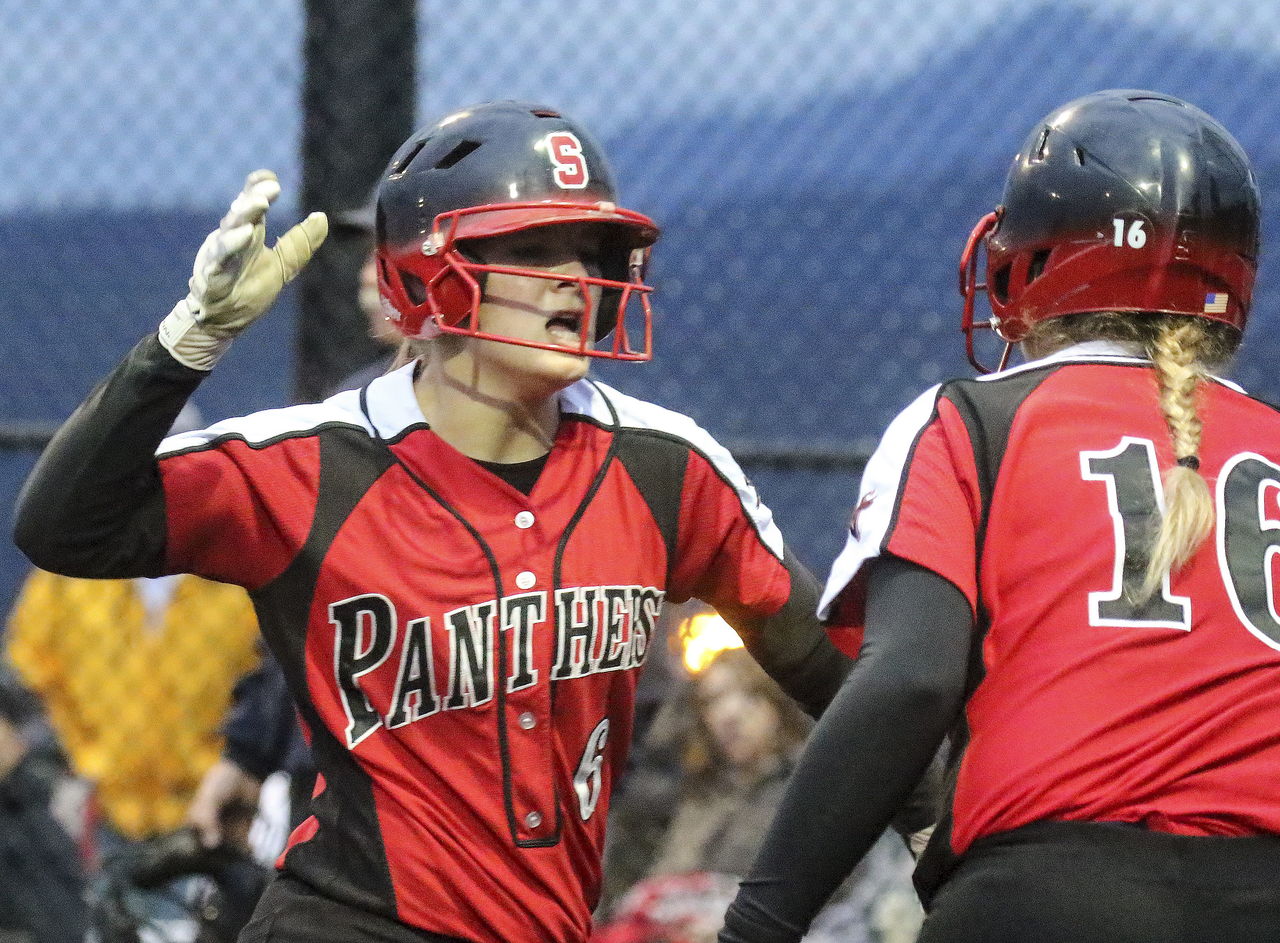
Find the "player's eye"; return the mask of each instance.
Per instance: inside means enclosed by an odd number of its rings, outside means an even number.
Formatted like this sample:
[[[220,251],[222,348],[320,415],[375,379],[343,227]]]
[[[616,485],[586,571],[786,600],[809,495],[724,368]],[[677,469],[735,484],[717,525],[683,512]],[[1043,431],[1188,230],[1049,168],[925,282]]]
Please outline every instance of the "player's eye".
[[[521,262],[528,265],[551,266],[564,260],[564,253],[543,245],[527,245],[515,249],[512,253],[512,257]]]
[[[484,260],[490,263],[523,266],[542,267],[556,264],[559,256],[564,254],[543,244],[534,242],[522,242],[490,247],[488,251],[482,253]]]

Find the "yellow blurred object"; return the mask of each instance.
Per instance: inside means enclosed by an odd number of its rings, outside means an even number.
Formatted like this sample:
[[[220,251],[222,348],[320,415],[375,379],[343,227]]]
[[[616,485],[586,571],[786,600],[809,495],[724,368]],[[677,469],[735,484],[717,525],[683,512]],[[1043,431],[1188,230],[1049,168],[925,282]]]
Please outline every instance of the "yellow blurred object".
[[[683,653],[683,662],[687,670],[693,674],[701,672],[717,654],[724,650],[743,647],[743,642],[733,628],[714,610],[696,612],[681,623],[679,632]]]
[[[220,730],[235,682],[258,664],[258,629],[251,602],[243,589],[190,576],[172,577],[169,591],[152,612],[142,591],[160,581],[74,579],[36,570],[27,580],[9,621],[6,643],[8,657],[24,681],[43,698],[51,722],[77,773],[95,784],[99,804],[110,825],[131,840],[178,828],[205,772],[218,759],[224,742]]]

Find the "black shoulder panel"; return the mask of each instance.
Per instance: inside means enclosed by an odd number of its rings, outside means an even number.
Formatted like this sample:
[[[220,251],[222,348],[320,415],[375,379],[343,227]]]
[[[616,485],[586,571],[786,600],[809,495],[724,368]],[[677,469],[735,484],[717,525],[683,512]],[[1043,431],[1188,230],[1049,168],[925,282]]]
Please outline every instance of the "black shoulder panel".
[[[944,385],[939,395],[953,404],[966,426],[973,449],[983,509],[979,535],[980,546],[992,495],[1008,444],[1010,432],[1017,411],[1030,394],[1062,364],[1053,364],[1040,369],[1031,369],[993,380],[954,380]]]
[[[667,552],[668,573],[674,562],[678,538],[679,517],[685,476],[691,445],[664,433],[649,433],[641,430],[625,429],[617,434],[616,455],[642,495],[662,536]]]
[[[982,506],[981,518],[977,535],[979,561],[994,489],[1004,458],[1017,411],[1030,395],[1063,364],[1059,363],[1017,372],[1007,376],[984,381],[956,380],[944,385],[939,395],[953,404],[966,426],[973,450]],[[952,806],[959,769],[971,737],[962,711],[951,733],[942,791],[945,798],[942,815],[915,870],[914,882],[924,907],[929,907],[938,887],[957,862],[952,850]],[[965,693],[966,700],[983,680],[982,646],[989,622],[980,598],[970,648]]]
[[[312,804],[319,826],[313,838],[290,849],[284,868],[339,899],[388,916],[396,916],[395,895],[376,812],[371,781],[348,750],[325,727],[308,696],[304,654],[308,620],[321,567],[341,525],[377,479],[394,463],[390,451],[361,429],[335,426],[320,433],[320,474],[316,513],[306,542],[287,569],[274,581],[251,594],[258,610],[262,632],[281,665],[303,720],[312,733],[311,745],[316,764],[329,786]],[[351,886],[335,886],[333,862],[359,860],[362,868],[341,868],[345,874],[359,874]]]

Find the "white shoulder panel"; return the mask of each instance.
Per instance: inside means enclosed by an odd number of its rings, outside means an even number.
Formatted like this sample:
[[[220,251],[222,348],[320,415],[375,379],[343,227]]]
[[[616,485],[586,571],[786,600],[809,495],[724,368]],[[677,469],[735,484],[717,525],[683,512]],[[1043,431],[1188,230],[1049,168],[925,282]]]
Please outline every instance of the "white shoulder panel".
[[[628,395],[597,381],[582,379],[561,393],[561,407],[564,412],[586,416],[608,428],[616,423],[623,428],[649,430],[684,441],[709,461],[722,478],[734,488],[745,511],[765,545],[781,560],[783,553],[783,538],[768,508],[760,499],[756,490],[729,451],[688,416]]]
[[[851,525],[845,546],[834,562],[819,602],[819,617],[826,619],[834,601],[854,579],[864,563],[878,555],[893,518],[911,450],[920,433],[933,415],[940,385],[935,385],[923,393],[900,413],[888,426],[864,471],[858,494],[856,529]]]
[[[378,434],[384,439],[393,440],[411,426],[426,423],[413,389],[415,362],[411,361],[399,369],[374,379],[366,388],[369,414],[376,426]],[[338,394],[327,402],[333,402],[347,395],[354,395],[351,408],[356,414],[360,414],[359,399],[359,390]],[[360,423],[368,429],[368,421],[360,415]]]
[[[251,445],[261,445],[281,438],[303,435],[324,425],[342,424],[363,429],[372,435],[372,426],[360,408],[360,390],[342,391],[320,403],[296,405],[262,411],[241,417],[223,420],[205,429],[167,437],[156,452],[159,457],[202,446],[224,438],[242,439]],[[368,388],[369,411],[384,438],[392,439],[410,425],[425,422],[412,391],[412,366],[373,381]]]

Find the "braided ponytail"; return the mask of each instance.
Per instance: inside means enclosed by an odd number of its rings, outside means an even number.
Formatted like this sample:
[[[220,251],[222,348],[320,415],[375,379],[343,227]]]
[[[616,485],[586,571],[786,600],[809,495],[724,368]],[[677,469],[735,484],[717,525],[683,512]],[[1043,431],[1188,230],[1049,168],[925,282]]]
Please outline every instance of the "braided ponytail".
[[[1184,565],[1210,533],[1214,524],[1214,505],[1208,484],[1199,473],[1199,452],[1203,425],[1197,410],[1198,385],[1206,376],[1205,360],[1211,342],[1202,319],[1191,317],[1165,319],[1149,347],[1159,387],[1160,406],[1171,436],[1176,463],[1164,472],[1165,507],[1159,528],[1152,543],[1145,577],[1136,601],[1141,602],[1150,598],[1161,585],[1164,579]]]
[[[1029,357],[1041,357],[1077,342],[1097,340],[1108,340],[1145,349],[1155,368],[1161,409],[1172,440],[1176,464],[1164,473],[1165,507],[1158,531],[1153,535],[1145,578],[1132,601],[1138,605],[1150,599],[1166,577],[1185,564],[1214,527],[1214,507],[1209,485],[1199,473],[1202,423],[1196,406],[1200,381],[1229,361],[1240,344],[1240,331],[1231,325],[1193,316],[1098,312],[1084,312],[1040,322],[1034,325],[1022,344]]]

